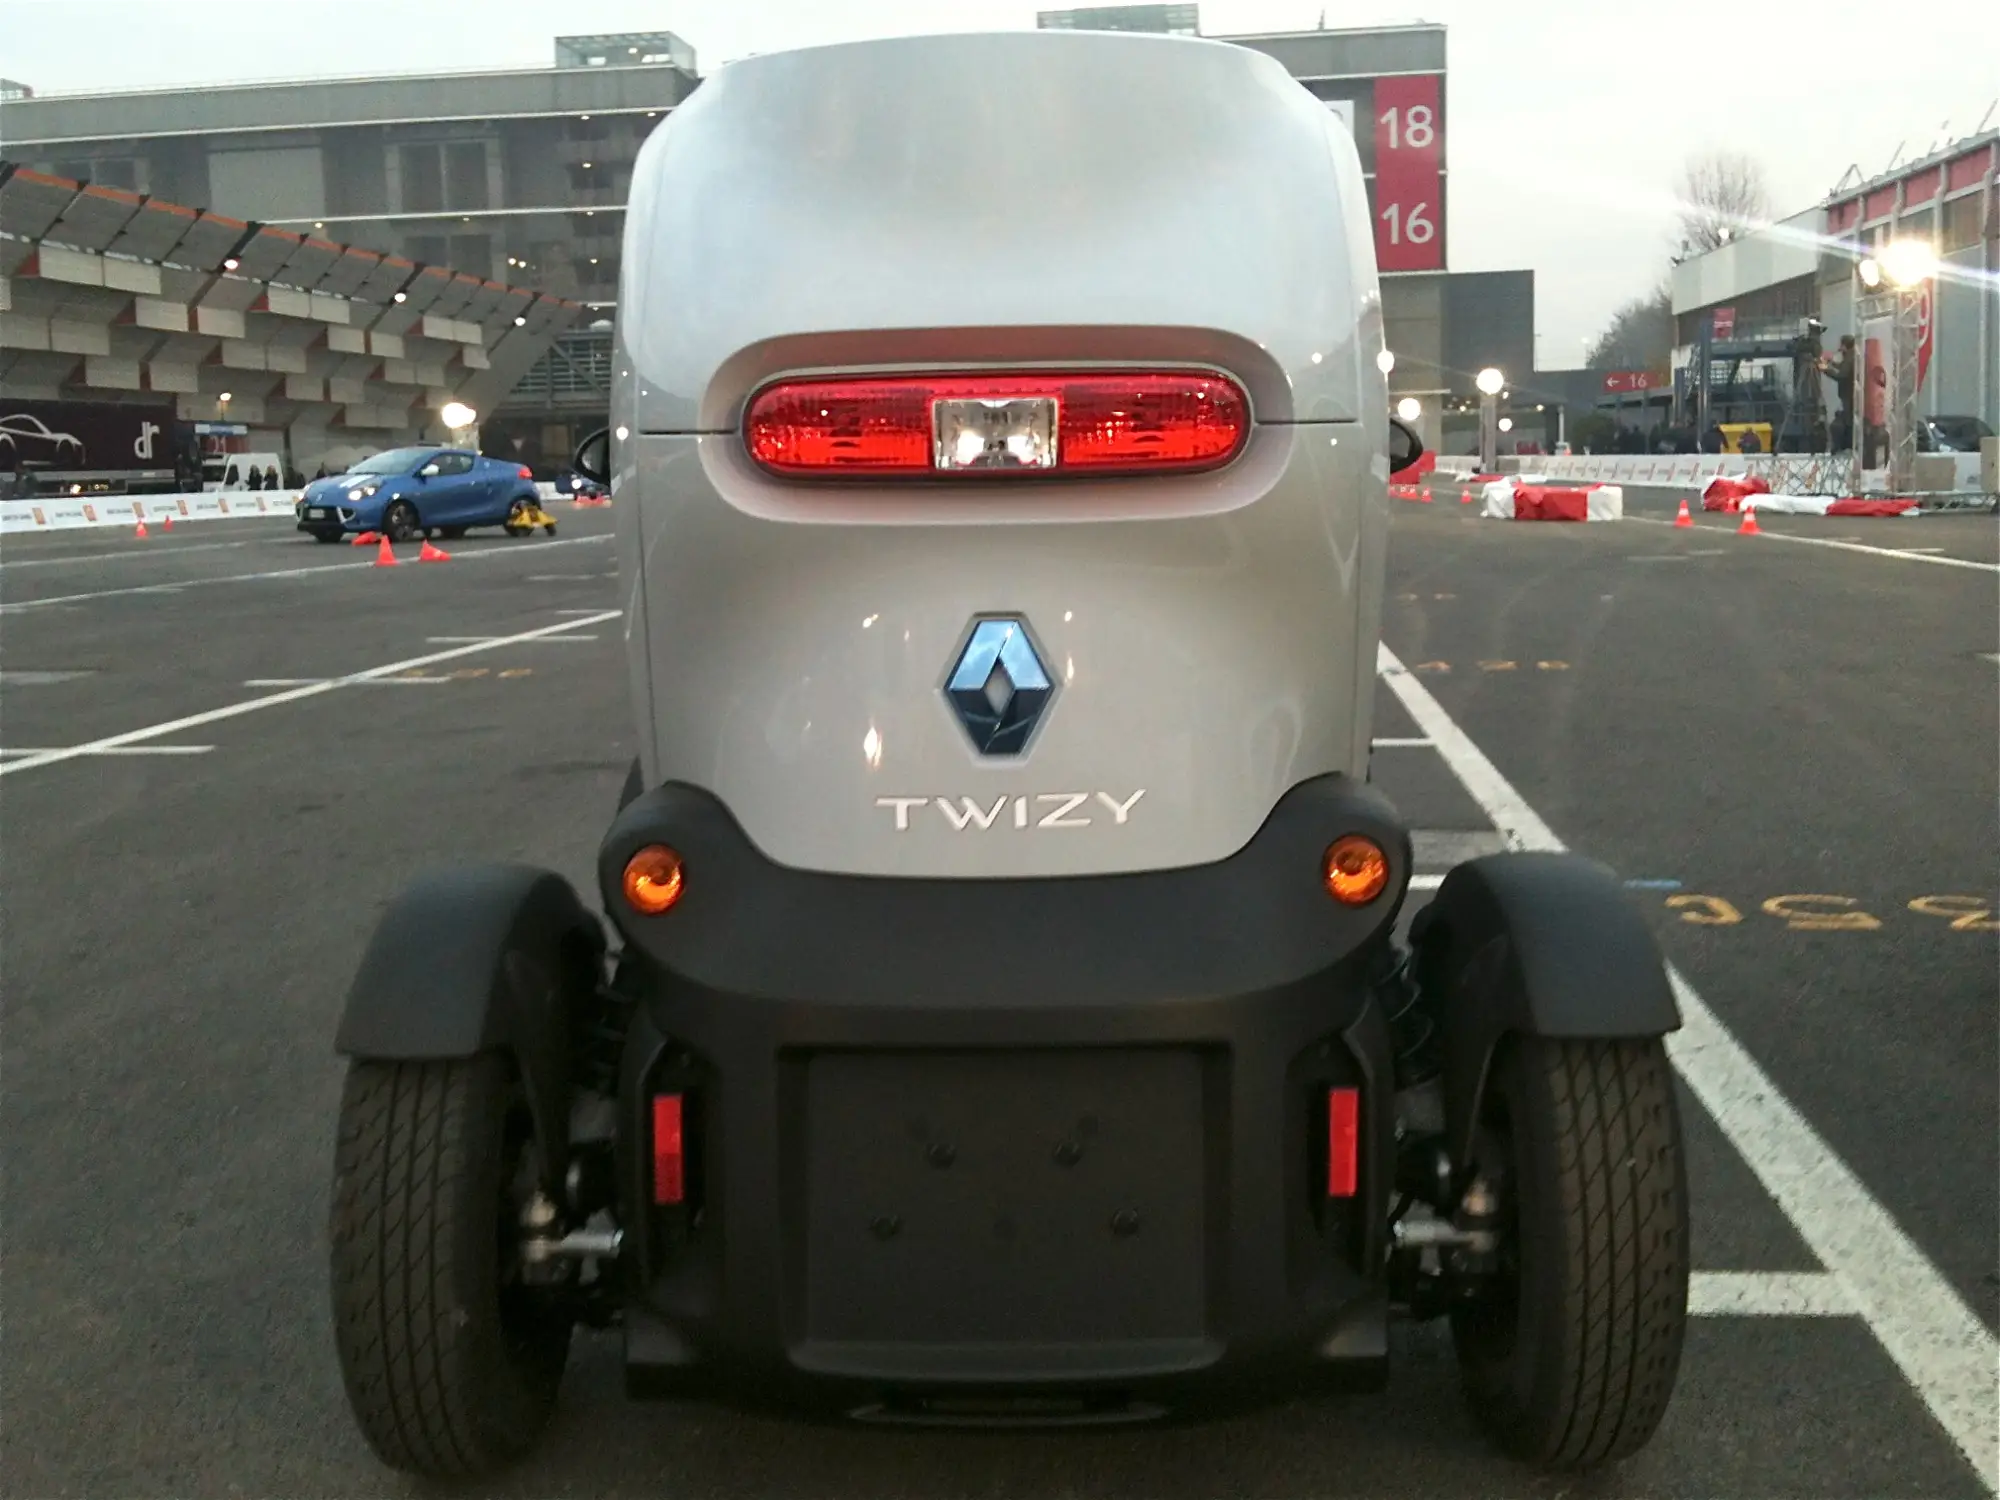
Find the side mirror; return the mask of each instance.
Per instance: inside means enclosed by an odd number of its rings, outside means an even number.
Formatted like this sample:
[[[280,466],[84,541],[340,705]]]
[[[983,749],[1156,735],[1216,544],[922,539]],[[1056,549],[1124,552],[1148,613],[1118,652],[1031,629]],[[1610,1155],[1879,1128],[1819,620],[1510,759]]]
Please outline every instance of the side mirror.
[[[417,477],[425,479],[437,476],[441,471],[440,466],[434,461],[423,466],[417,473]]]
[[[1390,430],[1390,469],[1392,473],[1408,468],[1419,460],[1425,450],[1422,439],[1414,429],[1399,418],[1391,416],[1389,420]]]
[[[609,429],[599,429],[584,437],[576,448],[573,458],[573,467],[583,476],[600,484],[608,483],[610,472]]]

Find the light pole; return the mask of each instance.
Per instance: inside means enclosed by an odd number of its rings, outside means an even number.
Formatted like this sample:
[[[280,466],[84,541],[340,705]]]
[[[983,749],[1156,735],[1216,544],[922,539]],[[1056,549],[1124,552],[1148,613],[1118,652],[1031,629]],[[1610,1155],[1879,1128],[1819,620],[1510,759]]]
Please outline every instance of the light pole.
[[[477,411],[460,401],[454,400],[446,403],[439,410],[439,419],[448,430],[453,441],[460,446],[476,446],[476,432],[470,444],[464,441],[464,434],[475,427],[477,420]]]
[[[1498,398],[1506,383],[1503,372],[1493,366],[1479,370],[1474,382],[1481,395],[1480,414],[1480,469],[1482,473],[1493,473],[1497,464],[1499,431],[1498,410]]]
[[[1888,357],[1884,362],[1888,380],[1883,413],[1887,444],[1888,490],[1891,495],[1907,494],[1914,486],[1918,437],[1917,398],[1925,303],[1939,264],[1934,246],[1928,241],[1907,239],[1889,242],[1875,255],[1861,258],[1855,268],[1862,290],[1856,301],[1857,334],[1865,321],[1887,320],[1890,332]],[[1857,492],[1867,446],[1867,400],[1863,394],[1859,422],[1862,431],[1854,445]],[[1865,383],[1865,372],[1858,372],[1857,386]]]

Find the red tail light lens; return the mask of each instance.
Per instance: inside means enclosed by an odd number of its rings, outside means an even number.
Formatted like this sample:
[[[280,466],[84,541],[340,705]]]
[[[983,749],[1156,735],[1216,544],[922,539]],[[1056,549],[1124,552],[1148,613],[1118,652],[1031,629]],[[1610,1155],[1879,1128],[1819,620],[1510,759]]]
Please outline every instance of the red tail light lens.
[[[1359,1090],[1352,1087],[1333,1087],[1328,1092],[1328,1161],[1327,1196],[1334,1198],[1353,1198],[1358,1190],[1359,1124]]]
[[[752,458],[772,473],[801,477],[960,474],[1128,474],[1195,471],[1222,466],[1235,457],[1247,439],[1250,423],[1248,398],[1234,381],[1210,370],[866,377],[776,383],[755,395],[745,416],[745,441]],[[955,461],[943,422],[963,423],[963,412],[983,404],[1017,413],[1024,443],[1041,442],[1036,413],[1054,418],[1054,461],[1039,451],[1015,465],[978,466]],[[950,404],[941,420],[938,403]]]
[[[653,1128],[654,1202],[659,1205],[678,1205],[685,1199],[685,1169],[683,1115],[683,1097],[678,1094],[656,1095],[653,1100]]]
[[[525,465],[519,467],[517,472],[519,477],[523,479],[533,479],[533,472],[530,467]]]

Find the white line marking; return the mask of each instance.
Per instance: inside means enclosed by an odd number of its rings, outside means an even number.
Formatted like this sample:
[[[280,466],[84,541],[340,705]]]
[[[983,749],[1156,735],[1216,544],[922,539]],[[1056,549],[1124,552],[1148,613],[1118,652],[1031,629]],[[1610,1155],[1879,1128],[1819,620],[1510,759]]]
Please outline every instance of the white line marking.
[[[1445,875],[1440,873],[1421,873],[1412,875],[1407,888],[1413,891],[1426,891],[1435,890],[1442,886]]]
[[[1909,547],[1905,548],[1893,549],[1908,554],[1940,554],[1946,550],[1941,547]]]
[[[596,614],[601,612],[589,609],[565,608],[552,611],[562,615],[573,615]]]
[[[0,776],[38,768],[82,755],[159,738],[188,729],[332,692],[344,686],[377,681],[432,664],[488,651],[500,646],[538,638],[615,616],[615,610],[574,622],[561,622],[492,641],[462,646],[369,669],[321,682],[301,685],[288,690],[109,737],[83,745],[0,764]],[[404,679],[412,681],[448,679]]]
[[[428,644],[462,644],[488,642],[501,638],[492,636],[435,636],[427,638]],[[593,633],[587,634],[556,636],[543,638],[545,642],[594,642],[600,638]]]
[[[155,745],[133,745],[91,749],[87,747],[78,753],[96,756],[193,755],[211,753],[215,747],[211,745],[177,746]],[[21,748],[0,749],[0,758],[69,754],[68,750]]]
[[[1996,573],[2000,573],[2000,563],[1988,563],[1953,557],[1925,555],[1912,549],[1888,548],[1826,538],[1809,537],[1783,532],[1764,530],[1759,533],[1760,537],[1783,542],[1811,545],[1913,561]],[[1639,524],[1672,527],[1672,522],[1628,515],[1624,519]]]
[[[1696,1272],[1690,1278],[1689,1311],[1692,1316],[1757,1316],[1810,1317],[1853,1316],[1856,1311],[1837,1276],[1826,1272]]]
[[[1816,1256],[1822,1261],[1916,1392],[1991,1491],[2000,1494],[2000,1407],[2000,1341],[1981,1323],[1886,1210],[1774,1084],[1689,983],[1670,964],[1668,972],[1682,1010],[1683,1028],[1667,1042],[1677,1069]],[[1439,753],[1516,849],[1563,851],[1566,846],[1385,644],[1378,646],[1378,670],[1416,724],[1436,741]]]
[[[319,677],[311,678],[273,678],[245,680],[242,685],[249,687],[290,687],[341,683],[345,681],[353,681],[354,685],[373,686],[435,685],[452,681],[451,677],[429,677],[425,676],[399,677],[388,678],[348,679]]]
[[[146,550],[135,549],[117,552],[107,552],[35,559],[10,559],[0,556],[0,569],[55,566],[91,562],[149,557],[166,553],[174,555],[215,550],[237,549],[254,545],[250,540],[200,544],[174,545]]]
[[[96,599],[147,593],[174,592],[191,587],[336,574],[376,566],[371,557],[368,561],[325,564],[297,568],[193,579],[175,583],[121,588],[0,604],[0,612],[21,611]],[[526,556],[524,551],[502,546],[489,549],[465,551],[454,554],[454,562]],[[535,553],[555,547],[604,544],[613,540],[609,535],[545,540],[532,545]],[[398,561],[417,567],[412,558],[407,557]]]
[[[1434,744],[1430,739],[1422,737],[1404,737],[1400,738],[1376,738],[1371,741],[1372,748],[1428,748]]]

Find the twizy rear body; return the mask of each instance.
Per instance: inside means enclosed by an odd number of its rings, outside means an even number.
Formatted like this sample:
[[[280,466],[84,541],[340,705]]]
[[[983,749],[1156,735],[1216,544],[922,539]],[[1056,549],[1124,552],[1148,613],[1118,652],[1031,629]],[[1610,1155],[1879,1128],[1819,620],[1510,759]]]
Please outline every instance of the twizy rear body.
[[[393,1464],[462,1473],[516,1453],[548,1416],[573,1322],[620,1327],[631,1388],[892,1421],[1111,1421],[1382,1380],[1391,1310],[1452,1314],[1474,1399],[1506,1447],[1548,1463],[1592,1463],[1642,1444],[1671,1390],[1686,1302],[1685,1190],[1661,1034],[1678,1023],[1657,950],[1606,871],[1570,858],[1510,855],[1461,867],[1419,918],[1414,963],[1394,931],[1411,870],[1408,834],[1367,778],[1390,470],[1380,314],[1361,165],[1338,120],[1266,57],[1221,43],[1048,33],[872,42],[755,58],[708,79],[641,154],[625,244],[611,457],[639,760],[599,862],[615,944],[557,876],[516,868],[447,871],[412,888],[385,917],[357,977],[339,1039],[351,1062],[333,1213],[336,1324],[351,1397],[369,1440]]]

